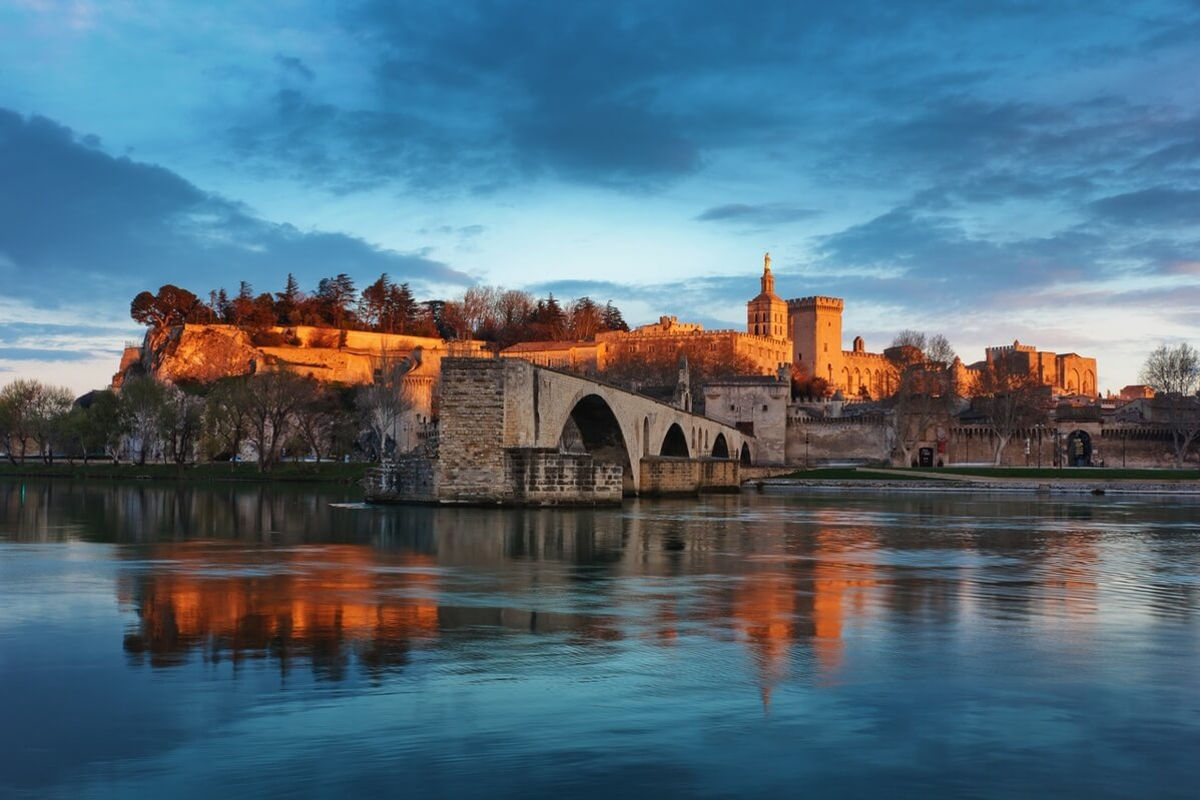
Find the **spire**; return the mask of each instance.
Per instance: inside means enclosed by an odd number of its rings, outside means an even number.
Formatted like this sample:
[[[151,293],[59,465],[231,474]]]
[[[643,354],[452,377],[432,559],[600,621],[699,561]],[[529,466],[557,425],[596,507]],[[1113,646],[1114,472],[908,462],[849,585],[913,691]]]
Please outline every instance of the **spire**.
[[[774,279],[771,270],[771,261],[770,252],[764,253],[764,270],[761,283],[762,294],[774,294]]]

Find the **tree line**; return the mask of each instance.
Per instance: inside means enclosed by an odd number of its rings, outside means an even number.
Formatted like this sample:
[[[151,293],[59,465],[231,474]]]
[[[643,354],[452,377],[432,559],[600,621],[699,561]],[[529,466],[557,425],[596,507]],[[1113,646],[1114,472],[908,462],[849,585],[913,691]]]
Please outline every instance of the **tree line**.
[[[132,300],[129,313],[134,320],[157,330],[181,324],[229,324],[253,330],[300,325],[457,339],[481,339],[502,348],[521,341],[556,340],[590,340],[600,331],[629,330],[620,310],[610,302],[602,306],[586,295],[563,305],[552,294],[538,299],[528,292],[483,286],[469,287],[459,299],[417,301],[407,283],[394,283],[386,273],[359,292],[352,278],[344,273],[320,280],[312,292],[303,292],[293,274],[288,274],[283,291],[256,293],[250,283],[243,281],[233,297],[223,288],[211,291],[207,302],[188,290],[168,284],[154,293],[143,291]]]
[[[287,372],[266,372],[224,379],[206,386],[181,387],[145,376],[129,377],[119,393],[109,390],[92,392],[74,401],[69,390],[30,379],[15,380],[0,389],[0,444],[12,464],[23,464],[33,458],[50,465],[58,457],[86,462],[94,457],[140,464],[155,461],[183,464],[201,460],[234,461],[247,449],[253,453],[260,469],[267,472],[283,458],[379,460],[395,452],[397,427],[412,405],[401,384],[408,364],[399,360],[385,364],[377,383],[353,388],[323,383]]]

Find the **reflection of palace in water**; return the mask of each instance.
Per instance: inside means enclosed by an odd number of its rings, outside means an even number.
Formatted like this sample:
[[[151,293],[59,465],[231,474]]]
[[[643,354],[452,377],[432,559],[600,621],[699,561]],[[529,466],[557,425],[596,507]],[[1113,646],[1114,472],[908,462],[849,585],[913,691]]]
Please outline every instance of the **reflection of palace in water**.
[[[915,497],[863,502],[861,510],[819,498],[776,504],[745,496],[710,497],[701,508],[689,502],[637,502],[624,510],[348,509],[331,507],[329,497],[289,491],[31,483],[0,485],[0,536],[41,541],[79,539],[111,543],[129,566],[118,573],[118,601],[134,615],[123,645],[131,658],[162,668],[199,658],[215,663],[270,659],[281,669],[310,666],[319,678],[339,679],[349,670],[372,672],[404,668],[416,648],[459,647],[510,635],[558,637],[581,652],[621,641],[667,648],[689,647],[683,633],[738,643],[767,703],[772,689],[786,681],[837,682],[865,631],[877,636],[884,616],[894,637],[905,622],[918,635],[924,620],[952,621],[955,616],[1037,617],[1046,630],[1066,643],[1087,635],[1098,612],[1102,549],[1089,504],[1014,499],[966,508],[961,498]],[[1014,528],[1009,518],[1039,519],[1041,528]],[[1197,605],[1194,597],[1175,605],[1186,610]],[[1016,584],[1004,577],[1008,568],[1022,579]],[[1006,520],[998,530],[988,526],[991,518]]]

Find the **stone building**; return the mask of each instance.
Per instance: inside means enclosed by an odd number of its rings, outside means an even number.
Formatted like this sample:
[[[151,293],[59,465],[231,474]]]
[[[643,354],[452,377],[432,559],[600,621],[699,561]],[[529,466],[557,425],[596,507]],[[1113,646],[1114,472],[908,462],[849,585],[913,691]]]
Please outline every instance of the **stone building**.
[[[1081,356],[1075,353],[1062,354],[1046,351],[1039,351],[1033,346],[1014,341],[1012,345],[988,347],[985,351],[986,359],[983,364],[972,365],[972,369],[978,370],[1004,360],[1008,369],[1034,375],[1040,383],[1052,387],[1053,394],[1082,395],[1092,397],[1098,396],[1096,376],[1097,372],[1097,359]]]
[[[708,382],[704,387],[706,416],[733,426],[744,433],[753,435],[757,438],[759,462],[765,464],[783,464],[786,460],[786,432],[791,390],[790,380],[785,371],[776,376],[745,376]]]

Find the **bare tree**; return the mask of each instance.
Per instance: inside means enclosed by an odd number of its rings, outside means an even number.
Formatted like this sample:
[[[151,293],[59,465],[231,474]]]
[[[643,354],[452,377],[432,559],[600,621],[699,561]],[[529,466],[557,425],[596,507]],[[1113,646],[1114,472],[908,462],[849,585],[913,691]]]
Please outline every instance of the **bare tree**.
[[[204,401],[200,398],[186,393],[174,385],[165,387],[162,410],[159,418],[160,434],[165,445],[166,454],[178,464],[183,464],[191,458],[203,428]]]
[[[382,350],[379,371],[374,382],[359,388],[355,398],[355,404],[371,436],[374,460],[384,460],[388,452],[388,439],[396,440],[397,426],[412,406],[412,400],[404,384],[405,375],[419,362],[419,351],[414,351],[414,356],[407,359],[398,357],[392,353]]]
[[[316,461],[320,463],[322,456],[330,451],[339,418],[339,409],[333,393],[314,379],[304,379],[294,417],[296,432],[301,440],[310,450]]]
[[[245,385],[245,398],[249,422],[248,438],[255,447],[260,471],[269,471],[279,460],[282,446],[289,438],[293,423],[293,415],[299,403],[302,392],[303,379],[289,372],[266,372],[256,374],[248,379]]]
[[[921,442],[928,439],[930,429],[940,420],[948,416],[953,410],[956,398],[953,393],[949,374],[946,368],[936,362],[907,364],[900,370],[897,390],[890,399],[892,428],[896,446],[901,455],[901,463],[907,465],[911,463],[913,452]]]
[[[1177,468],[1182,468],[1187,451],[1200,434],[1200,399],[1196,396],[1200,385],[1200,351],[1184,342],[1173,347],[1161,345],[1148,356],[1141,372],[1142,382],[1155,387],[1154,412],[1162,411],[1165,415],[1165,421],[1170,430]]]
[[[159,442],[160,420],[165,400],[165,387],[152,377],[139,377],[127,380],[123,385],[120,396],[121,414],[124,428],[132,439],[131,444],[135,449],[137,463],[144,464]]]
[[[206,447],[209,457],[228,454],[231,463],[235,461],[250,431],[250,410],[245,378],[234,378],[224,380],[214,385],[206,398],[203,421]]]
[[[1044,423],[1048,418],[1049,388],[1045,386],[1033,375],[1019,368],[1014,369],[1008,359],[997,359],[987,366],[978,379],[975,400],[976,407],[987,417],[987,425],[995,439],[994,465],[1000,465],[1003,452],[1009,441],[1020,432]]]

